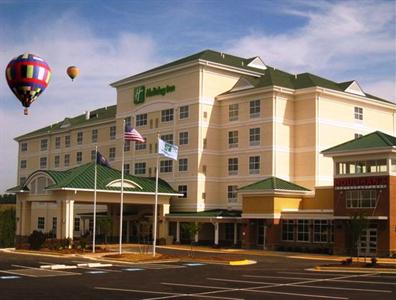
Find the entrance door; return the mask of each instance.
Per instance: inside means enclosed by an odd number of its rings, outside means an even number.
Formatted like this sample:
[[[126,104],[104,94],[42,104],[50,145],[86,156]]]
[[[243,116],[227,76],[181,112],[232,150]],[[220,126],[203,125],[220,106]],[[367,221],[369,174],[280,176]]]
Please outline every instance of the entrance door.
[[[364,230],[361,236],[359,246],[359,255],[362,256],[376,256],[377,250],[377,228],[372,228],[371,225],[369,229]]]

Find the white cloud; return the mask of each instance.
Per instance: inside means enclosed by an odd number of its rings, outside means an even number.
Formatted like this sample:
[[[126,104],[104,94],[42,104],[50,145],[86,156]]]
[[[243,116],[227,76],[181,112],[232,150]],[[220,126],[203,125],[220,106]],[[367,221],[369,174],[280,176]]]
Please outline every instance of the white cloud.
[[[66,12],[57,19],[41,24],[39,34],[33,36],[29,30],[25,35],[23,30],[18,30],[27,25],[22,23],[20,28],[14,27],[12,31],[0,30],[0,38],[2,45],[0,51],[0,65],[5,67],[12,58],[25,52],[32,52],[44,58],[49,64],[53,72],[53,76],[47,89],[31,107],[29,116],[24,116],[22,107],[9,89],[5,80],[0,80],[0,156],[2,160],[0,171],[0,193],[16,183],[17,145],[13,138],[17,136],[61,120],[66,116],[74,116],[82,113],[86,110],[116,104],[116,92],[109,84],[124,77],[143,71],[157,64],[160,59],[157,54],[155,42],[148,36],[132,33],[119,33],[110,38],[103,37],[99,34],[93,32],[88,25],[70,12]],[[81,71],[80,75],[73,83],[64,72],[69,65],[77,65]],[[17,41],[14,32],[20,31]]]

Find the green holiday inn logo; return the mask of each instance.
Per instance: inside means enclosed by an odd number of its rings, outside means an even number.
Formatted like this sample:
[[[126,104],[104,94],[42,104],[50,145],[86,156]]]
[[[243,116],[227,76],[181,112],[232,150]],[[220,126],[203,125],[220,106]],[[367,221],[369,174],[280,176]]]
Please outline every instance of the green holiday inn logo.
[[[160,86],[146,89],[144,85],[133,88],[135,89],[134,90],[134,104],[140,104],[144,102],[146,97],[150,97],[157,96],[159,95],[164,96],[167,94],[175,91],[175,85],[171,85],[171,86],[167,85],[162,87]]]

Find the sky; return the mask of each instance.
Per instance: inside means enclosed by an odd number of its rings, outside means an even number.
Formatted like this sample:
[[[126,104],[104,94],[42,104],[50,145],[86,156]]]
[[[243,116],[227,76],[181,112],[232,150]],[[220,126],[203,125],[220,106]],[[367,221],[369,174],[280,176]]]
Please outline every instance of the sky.
[[[364,91],[392,101],[396,101],[396,1],[359,1],[247,0],[170,0],[166,1],[154,0],[139,1],[129,0],[96,1],[84,0],[0,0],[0,67],[4,70],[11,59],[25,52],[37,54],[47,61],[54,74],[47,89],[31,107],[29,116],[24,116],[22,107],[10,90],[4,76],[0,80],[0,194],[17,183],[17,161],[18,145],[13,139],[17,136],[93,109],[116,104],[116,91],[108,85],[117,80],[206,49],[210,49],[244,57],[260,56],[266,64],[292,73],[309,72],[339,82],[356,79]],[[64,72],[69,65],[79,66],[82,74],[72,83]]]

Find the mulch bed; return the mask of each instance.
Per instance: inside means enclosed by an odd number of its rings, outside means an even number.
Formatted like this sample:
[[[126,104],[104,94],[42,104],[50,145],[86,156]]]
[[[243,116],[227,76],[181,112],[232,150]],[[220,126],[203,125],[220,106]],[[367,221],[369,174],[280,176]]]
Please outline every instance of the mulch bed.
[[[351,264],[340,264],[342,263],[334,264],[330,264],[320,265],[320,267],[340,267],[353,269],[354,268],[368,268],[366,269],[375,268],[388,269],[392,270],[396,270],[396,266],[392,265],[376,263],[377,264],[372,264],[369,260],[366,262],[354,262]]]

